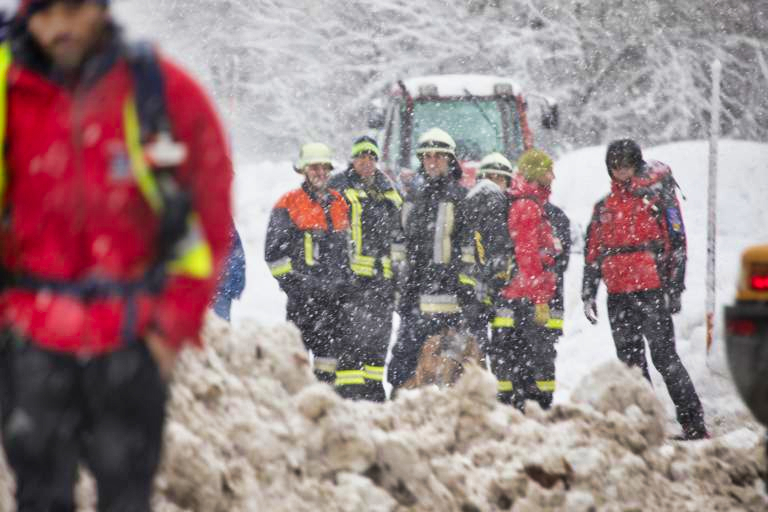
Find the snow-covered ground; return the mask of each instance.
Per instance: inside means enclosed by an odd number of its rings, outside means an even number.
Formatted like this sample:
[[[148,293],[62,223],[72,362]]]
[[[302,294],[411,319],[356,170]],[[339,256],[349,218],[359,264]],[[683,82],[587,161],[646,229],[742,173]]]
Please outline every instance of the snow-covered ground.
[[[720,325],[722,305],[730,302],[734,295],[739,253],[748,245],[768,240],[768,210],[763,206],[768,195],[768,179],[764,166],[768,159],[768,145],[749,142],[722,140],[719,147],[717,286],[717,331],[713,352],[707,357],[705,346],[706,221],[707,217],[708,144],[700,141],[684,142],[649,148],[644,152],[647,158],[660,160],[670,165],[687,199],[682,203],[689,240],[689,259],[682,313],[675,317],[679,351],[703,400],[709,423],[716,435],[738,428],[749,417],[731,385],[724,357]],[[609,182],[604,163],[604,146],[581,149],[565,155],[556,162],[552,201],[562,207],[571,219],[576,242],[566,280],[566,306],[565,335],[558,347],[556,403],[566,402],[580,380],[600,363],[615,358],[605,307],[604,289],[599,296],[599,325],[591,326],[583,316],[580,296],[583,260],[581,242],[595,202],[609,191]],[[248,317],[268,326],[284,322],[285,299],[263,261],[263,242],[270,210],[281,194],[301,183],[301,177],[293,172],[290,161],[238,165],[235,188],[236,220],[245,244],[248,262],[246,291],[241,302],[234,304],[233,313],[235,326]],[[668,430],[675,431],[674,411],[659,374],[653,373],[654,385],[668,412]]]

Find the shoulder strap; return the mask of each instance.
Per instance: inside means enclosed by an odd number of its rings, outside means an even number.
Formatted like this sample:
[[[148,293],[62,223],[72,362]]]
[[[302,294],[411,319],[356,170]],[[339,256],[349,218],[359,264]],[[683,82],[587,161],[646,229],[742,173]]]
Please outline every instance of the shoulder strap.
[[[161,132],[171,132],[171,127],[167,110],[164,79],[156,53],[152,45],[147,42],[138,42],[129,46],[127,53],[129,65],[133,76],[136,106],[140,123],[142,142],[146,142],[155,135]]]

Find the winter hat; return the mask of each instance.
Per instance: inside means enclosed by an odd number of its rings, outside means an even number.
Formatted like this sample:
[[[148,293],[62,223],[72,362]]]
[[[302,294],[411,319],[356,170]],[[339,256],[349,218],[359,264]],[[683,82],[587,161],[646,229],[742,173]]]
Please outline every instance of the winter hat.
[[[415,153],[420,156],[425,153],[447,153],[455,158],[455,154],[456,144],[453,138],[443,130],[439,128],[432,128],[420,136],[418,142],[418,146]]]
[[[510,161],[504,156],[501,153],[495,152],[484,157],[480,163],[477,173],[478,176],[485,176],[489,174],[493,174],[502,175],[512,179],[513,175],[513,167]]]
[[[640,146],[633,139],[620,139],[612,141],[608,146],[606,153],[606,166],[609,174],[612,178],[612,170],[624,167],[633,167],[636,171],[640,169],[643,163],[643,158]]]
[[[363,154],[368,154],[372,156],[377,160],[379,160],[381,156],[381,152],[375,139],[367,136],[361,136],[354,141],[351,151],[351,160]]]
[[[57,0],[22,0],[19,10],[19,15],[22,17],[28,17],[32,15],[36,12],[45,9]],[[107,7],[109,6],[109,0],[78,0],[81,2],[89,1],[97,3]]]
[[[541,178],[545,176],[553,168],[553,160],[544,152],[537,149],[529,149],[521,156],[517,163],[518,171],[524,178],[527,182],[539,182]]]
[[[333,170],[332,157],[332,151],[328,146],[322,143],[308,143],[301,146],[299,159],[293,169],[301,174],[306,166],[314,164],[328,164]]]

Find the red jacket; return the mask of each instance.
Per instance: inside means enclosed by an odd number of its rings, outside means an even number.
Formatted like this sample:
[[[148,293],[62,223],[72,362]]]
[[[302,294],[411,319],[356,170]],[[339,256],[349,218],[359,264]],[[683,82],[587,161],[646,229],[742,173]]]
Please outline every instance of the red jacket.
[[[52,80],[35,51],[16,48],[9,75],[7,160],[9,181],[3,203],[9,207],[0,242],[1,264],[12,272],[65,281],[91,277],[122,281],[138,279],[153,260],[158,219],[145,200],[128,166],[123,121],[123,106],[132,89],[132,73],[115,42],[92,60],[89,77],[72,90]],[[198,333],[229,243],[231,228],[230,190],[232,171],[224,135],[211,105],[199,87],[188,75],[166,60],[161,60],[170,121],[176,139],[186,145],[189,155],[177,172],[177,181],[190,192],[194,211],[199,215],[204,234],[213,254],[214,271],[210,278],[172,277],[159,295],[139,294],[136,329],[139,336],[153,328],[176,348],[185,340],[199,342]],[[10,287],[0,295],[2,322],[46,348],[67,352],[99,353],[115,349],[121,342],[121,327],[125,319],[125,301],[117,296],[85,302],[72,296]]]
[[[548,269],[553,268],[557,252],[551,226],[545,214],[543,207],[550,195],[550,189],[535,183],[526,182],[520,175],[513,179],[510,189],[511,203],[508,219],[508,226],[513,243],[517,270],[510,282],[502,291],[502,295],[508,299],[526,298],[537,304],[548,303],[554,295],[556,286],[556,275]]]
[[[662,287],[662,276],[658,267],[670,254],[669,238],[664,216],[657,213],[658,206],[644,197],[639,196],[631,191],[626,185],[613,180],[611,193],[595,206],[593,216],[587,230],[585,265],[589,268],[594,268],[605,282],[609,293],[615,294],[658,289]]]

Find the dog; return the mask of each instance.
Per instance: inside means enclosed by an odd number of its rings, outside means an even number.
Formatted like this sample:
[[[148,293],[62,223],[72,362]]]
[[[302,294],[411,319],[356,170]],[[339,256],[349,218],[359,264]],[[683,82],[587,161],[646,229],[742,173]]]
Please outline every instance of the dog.
[[[471,364],[481,365],[482,354],[475,338],[451,329],[446,332],[439,333],[427,338],[421,350],[415,375],[404,384],[402,388],[413,389],[432,384],[442,387],[450,386],[456,383],[462,374],[466,365]]]

